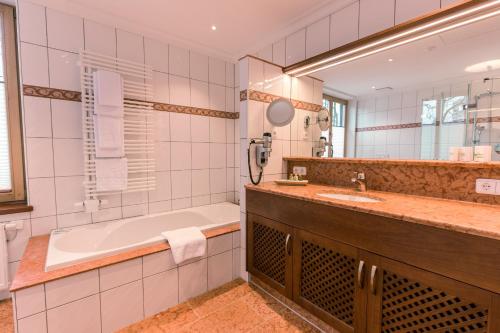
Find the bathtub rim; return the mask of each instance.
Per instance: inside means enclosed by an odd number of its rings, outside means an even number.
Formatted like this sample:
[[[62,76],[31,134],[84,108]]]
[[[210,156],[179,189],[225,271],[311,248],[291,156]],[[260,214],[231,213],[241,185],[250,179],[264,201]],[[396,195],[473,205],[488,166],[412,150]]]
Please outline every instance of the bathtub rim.
[[[202,232],[207,231],[228,225],[232,223],[239,223],[240,219],[240,210],[238,205],[228,202],[225,202],[208,205],[188,208],[126,218],[84,225],[56,229],[51,231],[49,241],[44,268],[46,273],[95,260],[142,248],[147,246],[160,244],[166,241],[159,235],[154,238],[134,243],[132,246],[120,247],[104,251],[88,252],[87,256],[80,256],[75,252],[68,252],[58,249],[54,244],[63,235],[65,231],[80,230],[84,229],[90,226],[97,226],[104,229],[108,227],[114,228],[129,223],[146,219],[185,213],[186,212],[205,213],[207,208],[214,207],[231,207],[231,209],[237,209],[238,214],[230,219],[218,222],[212,219],[214,216],[205,216],[212,223],[199,226]],[[49,251],[55,256],[49,266],[47,262],[49,258]]]
[[[25,250],[10,288],[10,292],[14,292],[48,282],[60,279],[81,273],[108,266],[147,255],[169,250],[171,246],[166,242],[145,246],[133,249],[101,258],[94,259],[73,265],[45,272],[45,263],[49,242],[50,235],[43,235],[30,238]],[[232,233],[241,230],[240,226],[240,222],[234,222],[207,230],[202,231],[208,239]]]

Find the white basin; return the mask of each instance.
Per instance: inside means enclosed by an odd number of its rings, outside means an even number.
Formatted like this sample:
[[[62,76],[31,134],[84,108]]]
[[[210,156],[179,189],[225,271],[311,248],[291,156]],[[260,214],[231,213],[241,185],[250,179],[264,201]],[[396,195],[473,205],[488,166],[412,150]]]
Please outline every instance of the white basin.
[[[321,193],[317,195],[319,196],[334,199],[346,201],[359,202],[371,203],[380,202],[381,200],[371,198],[363,196],[345,194],[333,193]]]

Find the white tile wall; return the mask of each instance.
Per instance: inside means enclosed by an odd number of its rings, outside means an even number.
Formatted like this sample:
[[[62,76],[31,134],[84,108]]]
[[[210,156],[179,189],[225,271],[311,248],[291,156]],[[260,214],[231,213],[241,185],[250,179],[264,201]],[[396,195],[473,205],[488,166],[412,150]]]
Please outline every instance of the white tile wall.
[[[265,110],[269,104],[252,100],[240,101],[240,118],[238,123],[239,131],[239,143],[234,145],[236,150],[238,166],[233,183],[239,190],[238,194],[240,201],[240,222],[242,231],[238,237],[238,241],[232,240],[233,244],[241,244],[242,249],[237,255],[233,254],[233,262],[241,264],[242,269],[234,273],[246,279],[245,262],[246,236],[245,231],[245,190],[244,185],[249,182],[247,164],[247,150],[249,138],[261,137],[264,131],[270,131],[273,136],[273,150],[268,165],[264,170],[264,181],[283,178],[285,174],[282,157],[292,155],[298,155],[311,156],[314,137],[319,138],[319,130],[314,132],[312,126],[306,131],[303,126],[305,115],[313,117],[315,113],[297,109],[294,119],[290,125],[280,128],[273,128],[265,118]],[[309,102],[320,103],[322,98],[322,82],[308,77],[293,80],[281,74],[281,69],[277,66],[270,65],[253,58],[244,58],[239,62],[240,78],[240,85],[252,89],[285,96],[290,96],[292,88],[292,97]],[[254,157],[251,157],[252,170],[257,177]],[[231,274],[225,271],[220,273],[222,276]],[[213,280],[224,279],[218,275]],[[301,152],[296,148],[301,145]],[[265,81],[264,85],[258,83]],[[277,44],[276,51],[280,48]],[[277,54],[273,49],[273,55]],[[252,151],[250,156],[254,156]]]
[[[46,8],[23,1],[19,3],[19,7],[18,9],[20,13],[19,17],[20,35],[20,40],[24,42],[40,45],[47,46],[46,14],[45,13],[45,9]]]
[[[36,286],[21,290],[16,294],[16,314],[17,318],[23,318],[43,311],[46,309],[45,304],[45,293],[44,284]]]
[[[99,277],[100,281],[99,283],[101,291],[104,291],[142,278],[143,270],[141,257],[136,259],[130,260],[120,263],[109,266],[104,267],[99,269]]]
[[[226,160],[231,158],[230,154],[222,158],[219,150],[214,149],[217,170],[218,180],[224,178],[224,183],[214,185],[215,193],[210,189],[210,142],[224,144],[234,141],[234,134],[229,139],[226,134],[234,132],[235,120],[213,120],[207,117],[159,112],[155,114],[157,129],[157,177],[160,182],[157,190],[148,194],[116,196],[106,198],[109,202],[104,211],[94,214],[83,213],[73,205],[83,199],[82,178],[83,171],[81,147],[81,103],[32,97],[24,97],[23,115],[26,138],[25,142],[28,200],[34,207],[34,211],[27,215],[27,220],[33,219],[33,226],[25,236],[44,234],[57,227],[67,227],[137,215],[189,207],[194,204],[207,204],[217,201],[236,198],[234,187],[226,188],[226,178],[234,174],[233,163],[228,164]],[[212,58],[99,23],[76,16],[70,15],[21,0],[18,8],[20,36],[21,77],[23,84],[54,87],[80,91],[79,68],[76,64],[79,51],[83,48],[111,56],[116,56],[153,65],[154,74],[154,96],[156,101],[188,106],[195,104],[207,108],[211,106],[219,110],[235,111],[235,100],[239,99],[239,91],[234,64]],[[192,182],[191,172],[195,170],[204,170],[203,177],[197,175],[197,182]],[[203,193],[195,200],[191,200],[191,190]],[[21,258],[23,247],[19,253],[12,254],[11,258]],[[197,99],[197,87],[203,87],[201,97]],[[169,170],[174,170],[182,176],[178,179]],[[10,260],[12,268],[16,266],[16,260]],[[212,200],[205,200],[214,194]]]
[[[141,320],[144,318],[143,301],[143,285],[142,280],[138,280],[101,293],[102,332],[111,333],[116,331],[119,329]]]
[[[52,308],[47,311],[47,320],[48,332],[53,333],[64,333],[68,332],[81,333],[101,333],[101,321],[97,320],[100,314],[100,306],[99,295],[92,295],[92,296],[68,303],[58,307]]]
[[[177,288],[168,288],[171,286],[178,286],[178,269],[172,269],[167,271],[144,278],[143,282],[144,284],[144,313],[146,317],[158,313],[179,303],[178,293]]]
[[[116,33],[115,29],[105,25],[88,20],[84,20],[84,28],[85,48],[91,51],[114,57],[116,57]]]
[[[195,296],[203,293],[207,291],[208,287],[207,280],[198,278],[201,276],[207,276],[207,261],[208,260],[204,259],[179,267],[179,301],[183,302]]]
[[[336,48],[369,35],[391,27],[400,23],[430,12],[435,9],[442,8],[459,3],[459,0],[424,0],[420,1],[404,0],[355,0],[343,8],[339,8],[330,13],[324,13],[330,16],[312,23],[293,33],[261,49],[256,56],[269,61],[269,56],[272,55],[272,62],[281,66],[288,66],[320,52],[324,50]],[[247,82],[244,78],[241,82]],[[328,26],[326,21],[330,21]]]
[[[330,17],[326,17],[310,25],[306,29],[306,58],[308,58],[327,51],[330,49]]]
[[[287,66],[296,63],[305,59],[306,57],[306,52],[305,48],[306,44],[306,30],[302,29],[287,37],[286,40],[286,59],[285,63]]]
[[[359,2],[357,1],[352,4],[336,12],[331,15],[330,36],[330,48],[333,49],[346,44],[354,41],[358,39],[359,35]]]
[[[440,126],[439,137],[436,137],[436,130],[434,126],[430,126],[361,132],[357,132],[356,139],[356,157],[403,159],[447,159],[449,146],[462,146],[464,137],[463,124],[449,125]],[[366,96],[359,100],[357,112],[357,127],[363,127],[417,123],[421,123],[421,106],[422,100],[432,98],[441,98],[441,95],[458,94],[465,93],[465,85],[461,83],[435,87],[426,87],[383,96]]]
[[[95,294],[99,293],[99,279],[97,270],[90,271],[71,276],[66,278],[52,281],[45,284],[45,295],[47,308],[53,308]]]
[[[417,17],[424,14],[440,8],[441,5],[440,0],[421,0],[417,2],[409,0],[396,0],[395,19],[395,25]]]
[[[67,14],[48,8],[46,9],[47,27],[48,45],[50,48],[77,53],[84,47],[83,18],[82,18]]]

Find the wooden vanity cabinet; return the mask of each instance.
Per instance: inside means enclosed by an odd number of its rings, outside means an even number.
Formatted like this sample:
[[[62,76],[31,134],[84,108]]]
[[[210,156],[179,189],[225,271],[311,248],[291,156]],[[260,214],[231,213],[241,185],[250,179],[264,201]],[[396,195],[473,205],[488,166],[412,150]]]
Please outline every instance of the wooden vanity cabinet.
[[[408,239],[401,238],[393,244],[380,242],[376,239],[394,239],[393,230],[389,228],[392,237],[385,237],[386,228],[374,229],[372,223],[378,223],[376,217],[372,220],[350,219],[348,212],[329,207],[257,192],[249,191],[247,195],[247,271],[341,332],[393,333],[436,332],[500,333],[500,293],[483,288],[481,284],[496,286],[497,277],[492,276],[490,281],[476,279],[477,271],[486,259],[479,260],[476,267],[470,267],[470,276],[464,276],[466,282],[447,276],[421,265],[436,266],[428,264],[433,258],[417,261],[418,252],[408,254]],[[440,264],[444,267],[462,265],[456,246],[444,249],[439,258],[449,253],[449,260]],[[376,253],[376,249],[385,247],[394,255]],[[483,267],[494,267],[499,257],[493,256],[489,264]],[[374,238],[376,246],[358,240],[369,239]],[[401,253],[407,256],[408,260],[400,260]],[[468,251],[475,253],[476,249],[469,246]],[[412,235],[401,229],[402,234]],[[396,221],[400,227],[407,226]],[[468,282],[475,279],[477,284]],[[491,253],[495,253],[495,249],[490,248]]]
[[[292,297],[292,228],[282,223],[265,218],[261,216],[251,214],[247,214],[247,270],[254,275],[282,294],[290,298]]]
[[[298,304],[342,332],[364,332],[366,301],[366,295],[363,291],[364,277],[357,272],[363,272],[364,262],[359,259],[359,249],[300,229],[293,229],[293,300]]]
[[[279,292],[343,332],[363,332],[366,294],[361,291],[358,279],[364,283],[364,278],[357,274],[359,266],[358,249],[302,230],[290,227],[284,224],[261,216],[247,213],[247,270],[252,274]]]
[[[365,291],[367,296],[366,319],[366,332],[371,333],[412,332],[462,332],[485,333],[500,332],[499,319],[498,295],[470,285],[424,270],[367,252],[360,254],[367,262],[365,278],[367,278]]]

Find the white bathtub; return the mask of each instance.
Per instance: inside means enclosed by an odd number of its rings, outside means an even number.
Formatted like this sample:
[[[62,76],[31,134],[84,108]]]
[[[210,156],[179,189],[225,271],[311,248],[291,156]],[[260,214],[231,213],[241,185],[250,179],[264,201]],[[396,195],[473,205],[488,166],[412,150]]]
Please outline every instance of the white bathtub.
[[[115,221],[57,230],[51,232],[45,268],[48,271],[72,265],[81,262],[123,252],[131,249],[166,241],[159,234],[164,231],[193,226],[198,226],[202,231],[233,223],[240,221],[239,206],[231,203],[216,204],[139,217],[131,218]]]

